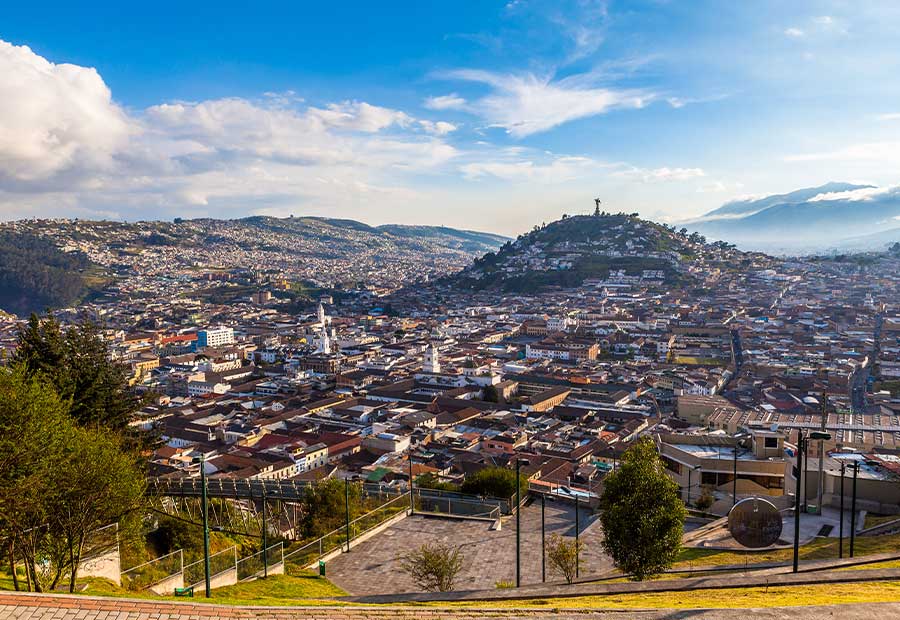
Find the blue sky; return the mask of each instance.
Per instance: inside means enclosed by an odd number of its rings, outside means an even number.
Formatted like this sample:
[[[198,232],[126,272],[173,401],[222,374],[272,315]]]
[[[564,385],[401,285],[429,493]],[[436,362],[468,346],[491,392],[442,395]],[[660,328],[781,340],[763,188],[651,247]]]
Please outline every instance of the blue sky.
[[[694,217],[736,197],[780,192],[831,181],[859,181],[886,187],[900,183],[900,3],[892,1],[604,1],[600,0],[481,2],[304,3],[17,3],[4,9],[0,42],[0,217],[107,217],[123,219],[300,214],[350,217],[373,223],[426,223],[516,233],[565,213],[590,210],[596,195],[610,208],[674,222]]]

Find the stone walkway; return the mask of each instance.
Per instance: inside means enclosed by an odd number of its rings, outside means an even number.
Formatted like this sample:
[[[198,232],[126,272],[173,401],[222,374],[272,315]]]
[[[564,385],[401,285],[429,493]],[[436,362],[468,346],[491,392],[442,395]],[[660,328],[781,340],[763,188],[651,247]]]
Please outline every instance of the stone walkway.
[[[6,592],[0,594],[0,620],[201,620],[217,618],[245,620],[468,620],[524,618],[538,620],[743,620],[749,618],[764,620],[819,620],[825,618],[839,618],[843,620],[870,620],[874,618],[900,618],[900,604],[891,603],[841,606],[719,610],[639,610],[611,611],[582,609],[565,610],[541,609],[510,609],[506,610],[476,609],[405,608],[389,607],[370,608],[300,607],[232,607],[208,604],[163,602],[134,599],[113,599],[82,596],[38,595]]]
[[[408,576],[400,570],[398,556],[429,542],[442,542],[461,546],[465,562],[456,586],[458,590],[491,589],[500,581],[515,582],[515,517],[504,518],[501,531],[491,530],[491,522],[430,517],[416,515],[405,519],[346,553],[332,559],[327,565],[327,578],[348,592],[357,595],[409,592],[419,590]],[[521,542],[522,556],[522,584],[541,584],[540,503],[537,502],[523,509]],[[602,552],[600,524],[583,510],[580,514],[581,538],[585,545],[583,572],[597,574],[612,568],[612,561]],[[546,507],[546,532],[574,537],[574,507],[566,503],[548,501]],[[547,581],[559,581],[560,577],[547,566]]]

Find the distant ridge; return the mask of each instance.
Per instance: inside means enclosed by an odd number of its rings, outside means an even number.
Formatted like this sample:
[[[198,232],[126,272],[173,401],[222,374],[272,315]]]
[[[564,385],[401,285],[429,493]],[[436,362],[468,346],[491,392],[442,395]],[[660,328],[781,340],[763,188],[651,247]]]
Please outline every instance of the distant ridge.
[[[900,187],[880,189],[874,186],[845,183],[829,183],[824,185],[752,200],[730,202],[698,219],[683,223],[686,227],[715,239],[723,239],[736,244],[741,248],[776,253],[806,253],[822,251],[841,245],[852,239],[860,249],[876,249],[880,241],[879,235],[900,225]],[[871,245],[860,245],[858,241],[871,236]]]

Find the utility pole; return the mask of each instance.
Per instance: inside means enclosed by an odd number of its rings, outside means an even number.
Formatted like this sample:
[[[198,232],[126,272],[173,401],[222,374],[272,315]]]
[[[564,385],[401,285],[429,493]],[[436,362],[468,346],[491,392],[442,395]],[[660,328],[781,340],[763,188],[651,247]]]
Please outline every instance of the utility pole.
[[[200,460],[201,478],[202,523],[203,529],[204,561],[205,591],[205,598],[211,598],[210,567],[210,547],[208,517],[208,506],[207,483],[205,468],[205,455],[201,454]]]

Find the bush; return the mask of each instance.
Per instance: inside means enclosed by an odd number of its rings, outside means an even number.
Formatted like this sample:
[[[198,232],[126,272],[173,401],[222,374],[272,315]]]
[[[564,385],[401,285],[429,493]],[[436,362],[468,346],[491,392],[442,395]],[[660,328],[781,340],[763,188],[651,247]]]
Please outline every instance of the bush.
[[[443,543],[426,543],[415,550],[400,558],[400,566],[403,571],[410,575],[416,585],[426,591],[435,592],[444,592],[453,590],[455,580],[463,565],[463,557],[459,548]]]
[[[695,506],[699,511],[704,512],[708,510],[712,506],[715,501],[715,499],[708,488],[704,488],[701,493],[700,497],[695,501]]]
[[[581,556],[584,550],[584,543],[569,539],[564,538],[558,534],[552,534],[547,543],[547,559],[550,564],[551,568],[557,572],[570,584],[574,581],[582,565]]]

